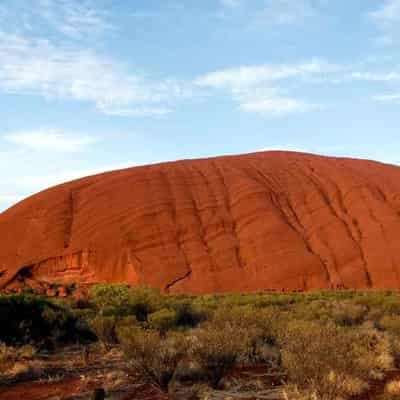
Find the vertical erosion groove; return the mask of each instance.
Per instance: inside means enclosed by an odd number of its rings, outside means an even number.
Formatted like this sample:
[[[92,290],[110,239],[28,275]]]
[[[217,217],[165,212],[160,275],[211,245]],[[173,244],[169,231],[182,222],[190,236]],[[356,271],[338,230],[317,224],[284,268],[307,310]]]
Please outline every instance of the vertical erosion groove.
[[[64,242],[64,248],[68,248],[70,245],[71,237],[72,233],[72,229],[74,217],[74,207],[75,209],[74,200],[74,194],[73,190],[70,190],[69,193],[67,203],[66,215],[65,220]]]

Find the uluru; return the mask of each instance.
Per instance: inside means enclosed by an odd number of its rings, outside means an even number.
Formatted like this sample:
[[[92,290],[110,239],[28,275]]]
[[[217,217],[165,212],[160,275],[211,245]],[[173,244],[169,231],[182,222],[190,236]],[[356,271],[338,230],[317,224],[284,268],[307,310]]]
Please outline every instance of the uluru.
[[[188,160],[137,167],[109,172],[73,181],[48,189],[21,202],[0,214],[0,288],[11,290],[22,286],[36,288],[52,284],[89,284],[103,282],[114,282],[157,287],[167,292],[199,294],[221,292],[271,290],[299,290],[349,288],[400,288],[400,167],[365,160],[329,157],[293,152],[276,151],[196,160]]]

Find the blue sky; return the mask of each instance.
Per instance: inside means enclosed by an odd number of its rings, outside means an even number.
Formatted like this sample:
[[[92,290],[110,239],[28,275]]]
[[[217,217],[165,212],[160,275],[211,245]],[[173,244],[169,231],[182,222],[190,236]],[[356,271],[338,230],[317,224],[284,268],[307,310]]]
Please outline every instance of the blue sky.
[[[368,158],[400,164],[399,114],[400,108],[400,0],[134,0],[0,0],[0,210],[37,191],[58,183],[97,172],[153,162],[275,149],[299,150],[324,154]]]

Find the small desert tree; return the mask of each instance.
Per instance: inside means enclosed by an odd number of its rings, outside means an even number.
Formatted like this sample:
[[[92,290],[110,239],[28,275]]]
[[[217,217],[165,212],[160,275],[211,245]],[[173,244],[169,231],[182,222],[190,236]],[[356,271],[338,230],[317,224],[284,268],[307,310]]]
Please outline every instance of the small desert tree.
[[[106,350],[109,350],[111,345],[117,343],[116,324],[117,321],[115,317],[111,316],[102,316],[100,315],[90,320],[89,324],[91,328],[95,334]]]
[[[158,331],[149,330],[138,328],[121,328],[118,332],[120,341],[123,349],[129,361],[136,371],[165,393],[168,389],[168,386],[174,375],[178,364],[186,354],[187,348],[187,342],[184,335],[179,333],[169,333],[162,337]]]
[[[220,381],[234,366],[239,356],[249,345],[245,332],[227,324],[224,328],[217,328],[211,325],[207,325],[198,332],[192,346],[192,355],[206,373],[211,384],[216,389]]]

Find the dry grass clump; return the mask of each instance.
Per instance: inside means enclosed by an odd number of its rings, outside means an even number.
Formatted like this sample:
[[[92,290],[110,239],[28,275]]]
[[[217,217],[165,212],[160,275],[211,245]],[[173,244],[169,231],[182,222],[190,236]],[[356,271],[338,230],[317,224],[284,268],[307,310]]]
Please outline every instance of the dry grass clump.
[[[276,344],[277,331],[281,329],[282,323],[282,317],[277,310],[271,307],[264,309],[255,308],[251,306],[242,306],[233,308],[222,307],[216,310],[211,320],[209,325],[221,330],[230,329],[240,333],[242,344],[238,357],[238,361],[245,364],[262,362],[271,363],[276,362],[278,350]]]
[[[21,380],[26,381],[37,379],[43,376],[44,372],[40,365],[35,362],[22,362],[18,361],[13,364],[13,366],[6,371],[5,375],[10,378],[17,380]]]
[[[398,380],[392,380],[385,385],[385,392],[390,395],[395,396],[399,396],[400,398],[400,381]]]
[[[380,310],[380,317],[375,319],[377,322],[375,324],[379,330],[384,331],[387,339],[390,343],[391,350],[391,354],[394,359],[394,362],[397,367],[400,366],[400,315],[388,314],[382,316],[382,312]]]
[[[299,388],[309,390],[321,399],[333,400],[340,396],[345,397],[361,391],[366,388],[360,368],[360,363],[366,361],[362,358],[367,356],[368,349],[354,348],[354,337],[352,332],[332,324],[324,326],[313,322],[299,321],[292,321],[287,326],[286,330],[282,332],[280,340],[283,366],[287,372],[290,382],[297,384]]]
[[[300,388],[296,385],[286,385],[283,389],[283,398],[286,400],[320,400],[333,399],[337,400],[346,398],[347,397],[356,397],[365,392],[368,388],[369,385],[357,378],[349,377],[342,377],[336,376],[331,372],[329,379],[332,380],[338,389],[336,393],[328,392],[330,393],[322,393],[314,388]]]
[[[378,325],[379,327],[384,330],[394,334],[396,335],[400,335],[400,316],[398,315],[385,315],[379,320]]]
[[[353,357],[360,376],[364,379],[382,379],[387,371],[391,370],[394,366],[393,350],[390,336],[383,332],[380,332],[376,329],[367,325],[350,333],[353,341],[352,348],[352,352],[348,355]]]
[[[162,336],[159,332],[137,328],[121,328],[118,333],[122,347],[132,366],[146,379],[163,391],[167,391],[175,372],[178,364],[186,354],[187,348],[187,341],[184,335],[179,333],[169,333]]]
[[[117,319],[113,316],[100,316],[96,316],[96,317],[89,321],[89,325],[92,330],[95,334],[106,350],[109,350],[111,345],[117,343],[117,338],[116,327]]]
[[[220,381],[233,367],[238,359],[239,355],[243,353],[249,346],[249,339],[245,331],[241,330],[236,327],[228,325],[221,329],[210,325],[208,325],[198,331],[192,344],[191,353],[193,358],[198,362],[202,369],[206,373],[208,381],[210,382],[212,387],[217,388]]]
[[[392,380],[385,384],[384,393],[378,398],[381,400],[400,400],[400,380]]]
[[[16,350],[12,347],[8,346],[5,344],[0,342],[0,375],[2,374],[13,365],[16,359]]]
[[[37,352],[36,348],[31,345],[26,345],[16,348],[0,343],[0,378],[9,378],[11,377],[15,379],[37,377],[41,372],[35,364],[27,361],[33,359]]]
[[[336,373],[332,371],[328,376],[328,381],[332,384],[337,388],[339,393],[343,396],[348,396],[352,397],[360,395],[369,389],[369,384],[365,381],[356,376],[346,375],[340,375]]]
[[[37,353],[37,349],[33,346],[28,344],[28,345],[21,346],[21,347],[17,349],[17,358],[19,359],[26,360],[30,360],[34,358]]]
[[[199,379],[210,383],[212,387],[216,388],[223,377],[234,367],[240,356],[250,350],[252,337],[248,332],[252,331],[252,326],[248,330],[241,328],[241,323],[229,317],[223,323],[221,319],[216,327],[213,323],[208,323],[189,334],[174,332],[135,328],[119,328],[118,335],[123,349],[133,367],[140,373],[163,391],[167,390],[176,373],[178,365],[181,361],[190,360],[199,366],[198,372],[202,375]]]
[[[332,315],[334,320],[338,325],[345,326],[352,326],[361,324],[364,321],[368,311],[368,309],[366,306],[358,304],[354,304],[348,301],[340,302],[333,304],[333,308]]]
[[[293,385],[287,384],[283,389],[283,399],[286,400],[319,400],[317,394],[314,392],[310,390],[304,389],[299,389],[299,387],[295,385]]]

